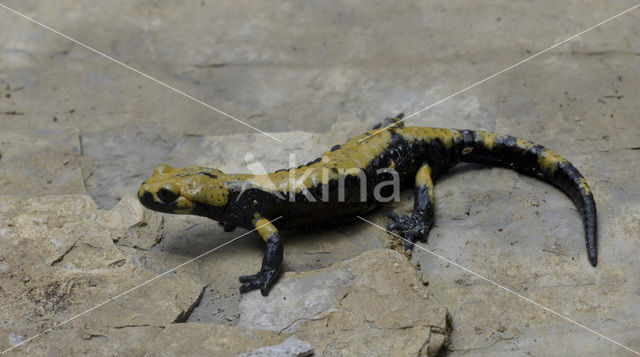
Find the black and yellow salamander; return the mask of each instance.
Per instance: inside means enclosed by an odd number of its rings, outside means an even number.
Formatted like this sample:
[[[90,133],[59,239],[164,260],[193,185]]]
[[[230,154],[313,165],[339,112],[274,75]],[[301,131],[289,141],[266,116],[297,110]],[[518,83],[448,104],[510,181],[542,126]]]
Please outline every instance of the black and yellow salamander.
[[[262,175],[242,174],[226,174],[217,169],[198,167],[173,168],[167,165],[158,166],[151,177],[140,186],[138,193],[139,201],[147,208],[161,212],[204,216],[223,223],[226,232],[238,227],[255,230],[267,244],[261,269],[256,275],[240,277],[242,293],[259,288],[265,297],[280,272],[283,255],[283,243],[278,231],[303,228],[347,220],[372,209],[389,198],[398,187],[413,185],[415,198],[412,215],[389,214],[392,220],[387,229],[397,231],[404,236],[407,248],[417,239],[425,241],[433,223],[434,205],[434,191],[433,178],[460,162],[474,162],[513,169],[525,174],[540,178],[557,186],[569,196],[578,208],[584,221],[587,252],[591,265],[597,265],[597,236],[596,205],[589,185],[576,168],[564,158],[540,145],[519,138],[479,131],[446,129],[423,127],[404,127],[399,114],[396,118],[387,118],[374,129],[389,126],[387,130],[367,132],[331,149],[319,158],[305,165]]]

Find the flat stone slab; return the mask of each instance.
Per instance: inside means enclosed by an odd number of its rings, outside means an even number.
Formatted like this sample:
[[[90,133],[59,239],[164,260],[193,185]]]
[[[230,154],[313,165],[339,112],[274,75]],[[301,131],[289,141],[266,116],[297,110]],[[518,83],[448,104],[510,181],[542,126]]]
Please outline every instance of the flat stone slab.
[[[305,357],[314,355],[314,350],[308,342],[302,341],[295,336],[291,336],[281,344],[273,346],[262,347],[248,353],[239,355],[239,357]]]
[[[149,357],[172,356],[182,355],[237,356],[267,346],[281,344],[287,339],[288,335],[280,335],[275,332],[256,329],[211,324],[193,323],[184,323],[168,325],[149,346],[145,356]]]
[[[27,353],[31,355],[92,353],[165,355],[225,351],[234,346],[240,354],[252,352],[251,345],[257,348],[280,345],[285,337],[294,334],[317,348],[332,345],[327,351],[346,353],[360,351],[364,346],[381,351],[406,351],[407,355],[433,354],[439,350],[449,333],[446,309],[437,304],[427,293],[413,268],[404,257],[390,250],[371,251],[351,260],[335,264],[328,268],[304,273],[286,273],[267,299],[256,293],[244,295],[240,307],[240,321],[237,327],[185,323],[202,300],[206,287],[187,270],[176,271],[131,291],[135,286],[155,277],[153,270],[140,265],[137,252],[150,252],[160,243],[164,224],[162,216],[144,209],[133,197],[126,198],[109,211],[99,210],[88,195],[58,195],[26,199],[4,196],[0,208],[1,233],[0,254],[3,307],[0,312],[0,350],[17,346],[8,355]],[[21,345],[23,341],[60,323],[64,325]],[[202,329],[212,329],[223,336],[203,338]],[[249,331],[259,338],[252,343],[244,341]],[[288,351],[296,351],[300,344],[293,344]],[[147,349],[148,341],[156,339],[153,347]],[[330,320],[331,327],[320,327]],[[128,293],[109,301],[124,292]]]
[[[450,332],[447,310],[431,297],[414,268],[403,255],[391,250],[373,250],[347,261],[337,263],[325,269],[300,273],[286,273],[266,298],[255,292],[245,294],[240,305],[241,315],[238,326],[296,334],[300,339],[310,342],[315,349],[327,355],[366,355],[371,354],[413,356],[423,355],[435,356],[443,345]]]
[[[132,260],[127,249],[131,246],[145,247],[158,236],[159,221],[145,220],[145,214],[139,206],[132,211],[125,201],[110,211],[99,210],[88,195],[62,195],[23,199],[4,197],[0,206],[0,235],[0,277],[2,281],[0,319],[0,349],[4,350],[99,305],[155,276],[153,272],[138,267]],[[186,274],[178,272],[153,281],[153,286],[137,289],[76,318],[54,330],[10,351],[9,355],[43,355],[52,353],[62,355],[81,353],[128,354],[140,354],[141,341],[152,339],[168,324],[185,320],[201,298],[204,287]]]
[[[33,131],[21,130],[0,130],[0,195],[14,195],[26,197],[31,197],[41,195],[64,194],[72,193],[81,194],[86,192],[82,168],[88,169],[90,162],[89,157],[82,156],[78,129]]]

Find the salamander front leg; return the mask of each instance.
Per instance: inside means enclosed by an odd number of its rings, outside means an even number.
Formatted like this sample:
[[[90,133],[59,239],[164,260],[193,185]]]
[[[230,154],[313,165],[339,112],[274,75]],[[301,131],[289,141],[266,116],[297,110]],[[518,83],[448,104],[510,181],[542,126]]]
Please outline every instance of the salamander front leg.
[[[281,238],[275,226],[266,219],[262,218],[256,218],[253,223],[262,239],[266,241],[266,246],[265,253],[263,258],[261,270],[256,274],[248,276],[241,276],[239,279],[242,284],[240,288],[240,293],[245,293],[255,289],[260,288],[262,296],[267,296],[272,286],[280,273],[283,257],[283,246]]]
[[[387,226],[388,231],[396,230],[407,240],[402,242],[404,249],[411,250],[416,239],[426,241],[429,232],[433,224],[434,204],[434,187],[431,175],[431,170],[428,164],[424,164],[418,171],[416,175],[414,193],[414,207],[411,216],[406,215],[400,216],[393,212],[388,215],[394,221]]]

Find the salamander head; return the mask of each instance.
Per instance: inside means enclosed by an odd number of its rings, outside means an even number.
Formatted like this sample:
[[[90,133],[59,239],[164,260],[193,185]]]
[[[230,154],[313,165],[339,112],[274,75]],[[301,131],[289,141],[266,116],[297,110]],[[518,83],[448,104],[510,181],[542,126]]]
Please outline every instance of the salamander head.
[[[220,170],[195,166],[176,169],[164,164],[156,167],[152,176],[141,185],[138,192],[138,198],[145,207],[156,211],[168,213],[201,215],[216,219],[222,212],[229,199],[229,192],[226,186],[226,175]]]

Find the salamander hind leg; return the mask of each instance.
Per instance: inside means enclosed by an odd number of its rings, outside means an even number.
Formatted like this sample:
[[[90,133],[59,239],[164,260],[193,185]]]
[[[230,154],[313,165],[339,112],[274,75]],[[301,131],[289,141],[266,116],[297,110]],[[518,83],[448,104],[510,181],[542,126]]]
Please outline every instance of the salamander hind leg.
[[[262,218],[256,218],[253,223],[262,239],[266,241],[266,246],[261,269],[258,273],[248,276],[241,276],[239,279],[242,284],[240,288],[240,293],[245,293],[255,289],[260,289],[263,296],[267,296],[271,288],[275,282],[281,271],[283,256],[283,247],[282,240],[275,226],[266,219]]]
[[[400,216],[393,212],[388,215],[393,221],[387,227],[387,231],[397,231],[404,237],[403,246],[405,250],[411,250],[415,240],[426,241],[429,232],[433,224],[434,202],[434,191],[430,168],[426,163],[417,171],[414,190],[414,207],[411,216],[407,215]]]

